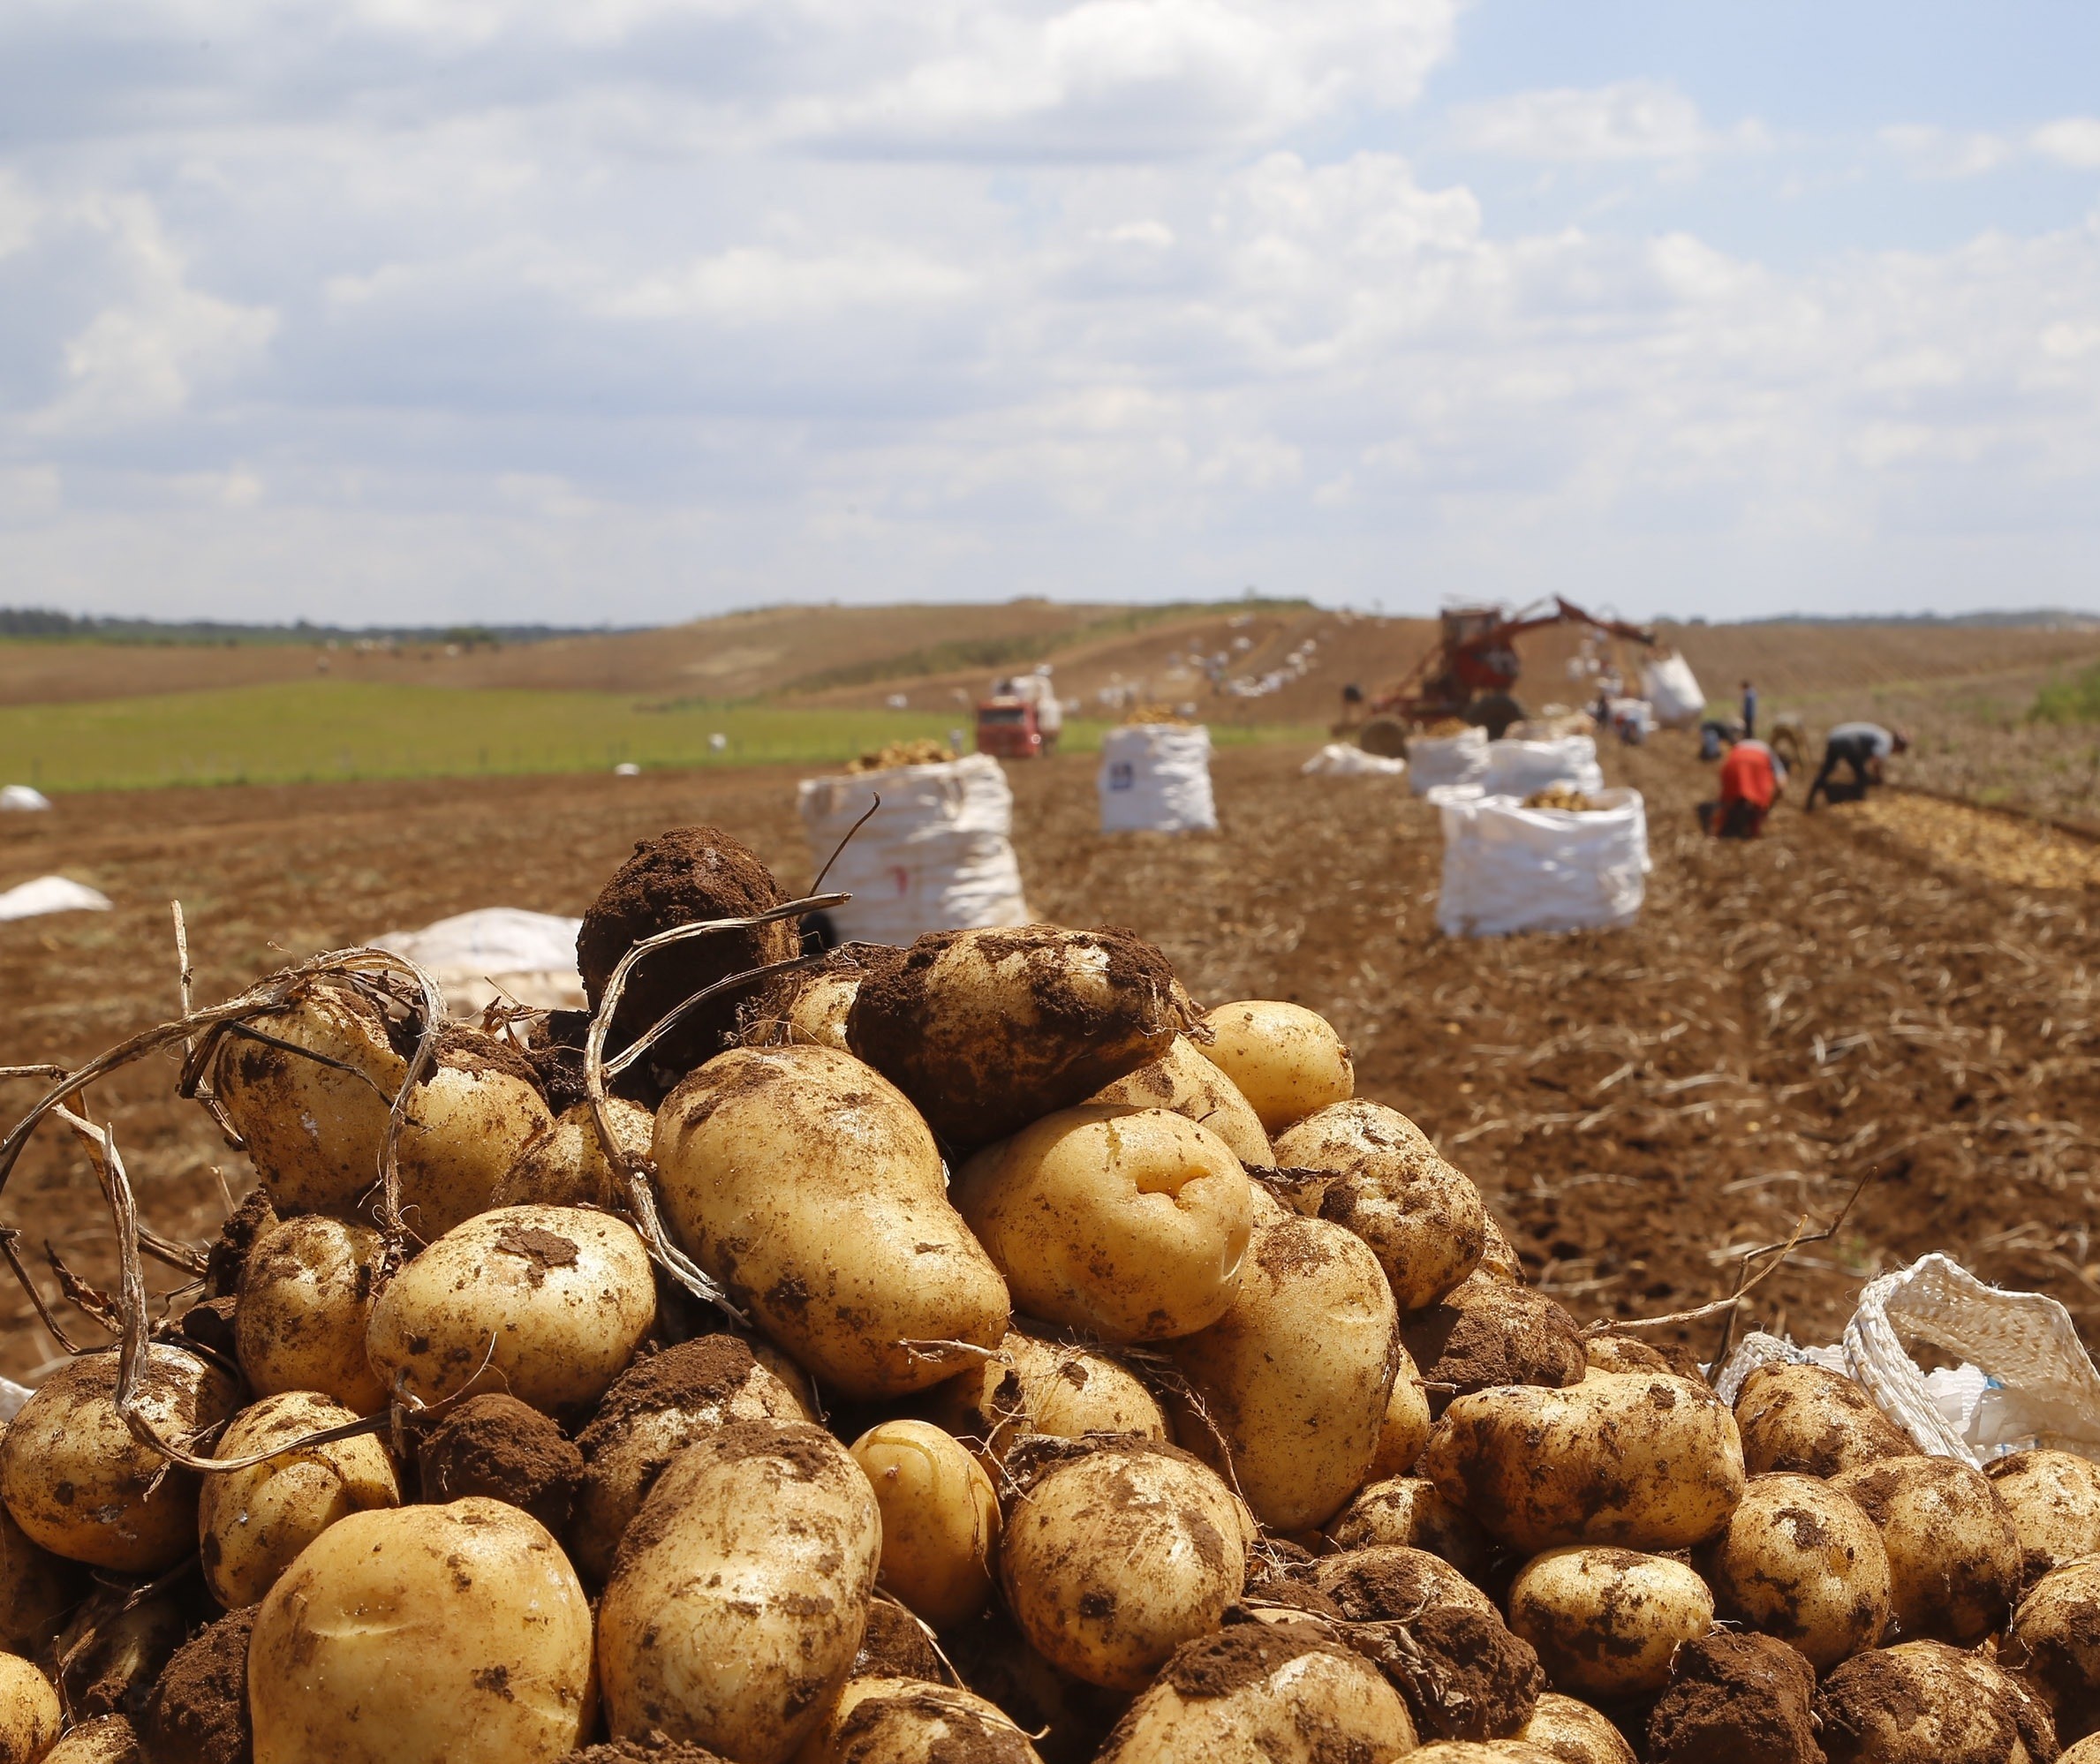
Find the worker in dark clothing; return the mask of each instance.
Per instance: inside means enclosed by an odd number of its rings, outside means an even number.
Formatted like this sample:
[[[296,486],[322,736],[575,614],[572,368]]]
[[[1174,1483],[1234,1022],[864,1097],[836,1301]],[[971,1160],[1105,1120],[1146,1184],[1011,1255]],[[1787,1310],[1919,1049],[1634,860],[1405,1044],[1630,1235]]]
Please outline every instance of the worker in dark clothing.
[[[1846,794],[1850,800],[1863,797],[1870,785],[1883,782],[1883,762],[1892,754],[1906,751],[1909,744],[1906,733],[1864,721],[1839,724],[1828,735],[1821,767],[1808,793],[1803,810],[1812,810],[1819,794],[1837,801],[1829,788],[1832,774],[1841,763],[1849,765],[1852,774],[1852,787]]]
[[[1754,739],[1756,732],[1756,716],[1758,705],[1758,696],[1753,682],[1746,679],[1741,683],[1741,720],[1745,739]]]

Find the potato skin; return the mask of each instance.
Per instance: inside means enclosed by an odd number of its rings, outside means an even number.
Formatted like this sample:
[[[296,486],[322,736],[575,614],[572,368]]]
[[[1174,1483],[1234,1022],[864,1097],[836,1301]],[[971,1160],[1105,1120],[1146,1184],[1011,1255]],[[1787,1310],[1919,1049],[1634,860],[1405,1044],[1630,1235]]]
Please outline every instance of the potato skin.
[[[376,1231],[315,1213],[279,1221],[259,1232],[242,1270],[235,1321],[236,1352],[244,1376],[258,1397],[295,1391],[319,1392],[361,1415],[374,1413],[387,1403],[388,1391],[370,1365],[365,1348],[381,1247]]]
[[[1636,1764],[1635,1753],[1621,1734],[1601,1712],[1573,1698],[1549,1691],[1541,1695],[1531,1719],[1515,1738],[1564,1764]]]
[[[1498,1541],[1531,1554],[1572,1542],[1614,1543],[1632,1549],[1663,1550],[1700,1543],[1721,1529],[1741,1496],[1746,1479],[1734,1417],[1709,1390],[1670,1375],[1595,1374],[1568,1390],[1509,1385],[1454,1399],[1432,1433],[1418,1469]]]
[[[2048,1707],[2062,1739],[2074,1739],[2100,1731],[2100,1557],[2071,1562],[2049,1572],[2028,1593],[2013,1617],[2009,1637],[2000,1648],[1999,1661]]]
[[[62,1719],[61,1701],[51,1682],[27,1660],[12,1654],[0,1653],[0,1764],[35,1764],[59,1738]]]
[[[1592,1545],[1554,1549],[1535,1557],[1518,1573],[1509,1594],[1509,1627],[1536,1650],[1551,1682],[1576,1692],[1616,1698],[1657,1693],[1666,1685],[1676,1647],[1709,1632],[1714,1617],[1713,1595],[1695,1571],[1668,1557]]]
[[[1881,1534],[1890,1570],[1891,1610],[1903,1635],[1971,1646],[2004,1622],[2021,1584],[2021,1553],[2009,1515],[1993,1487],[1978,1471],[1953,1460],[1914,1455],[1867,1465],[1833,1476],[1829,1486],[1855,1500]]]
[[[904,1342],[959,1341],[993,1348],[1008,1328],[1009,1303],[1004,1280],[949,1202],[933,1136],[900,1090],[862,1061],[828,1048],[793,1046],[725,1052],[688,1076],[658,1110],[653,1150],[667,1211],[683,1244],[797,1361],[849,1396],[867,1400],[914,1393],[977,1361],[962,1351],[907,1350]]]
[[[1858,1655],[1832,1670],[1815,1700],[1823,1745],[1832,1764],[2032,1764],[2057,1757],[2057,1738],[2046,1713],[2035,1700],[1985,1656],[1922,1640]]]
[[[1201,1126],[1169,1111],[1089,1105],[1053,1114],[971,1159],[956,1180],[955,1203],[1027,1314],[1078,1327],[1111,1344],[1186,1336],[1215,1322],[1230,1308],[1239,1286],[1254,1213],[1249,1179],[1225,1143]]]
[[[598,1654],[612,1737],[639,1739],[655,1729],[751,1764],[782,1764],[816,1724],[848,1674],[862,1638],[880,1562],[882,1527],[874,1492],[844,1446],[815,1426],[758,1421],[733,1423],[680,1452],[662,1474],[623,1539],[599,1611]]]
[[[1983,1473],[2005,1504],[2022,1553],[2024,1579],[2029,1585],[2057,1566],[2082,1557],[2100,1554],[2100,1465],[2073,1452],[2043,1449],[2013,1452],[1983,1466]]]
[[[624,1182],[607,1158],[591,1105],[586,1101],[568,1108],[526,1142],[489,1195],[489,1209],[528,1204],[616,1208],[625,1206]],[[650,1152],[653,1119],[651,1111],[629,1099],[614,1096],[607,1100],[607,1114],[618,1143],[634,1157],[646,1158]]]
[[[1397,1366],[1386,1408],[1381,1420],[1372,1460],[1364,1480],[1366,1483],[1384,1481],[1406,1475],[1415,1466],[1425,1446],[1431,1426],[1431,1406],[1420,1372],[1404,1346],[1395,1342]]]
[[[884,1422],[863,1434],[850,1448],[851,1456],[868,1479],[881,1512],[880,1585],[937,1630],[950,1626],[981,1611],[991,1598],[1000,1522],[999,1497],[989,1478],[958,1440],[930,1422],[903,1420]]]
[[[51,1749],[42,1754],[42,1764],[146,1764],[139,1737],[131,1721],[122,1715],[107,1715],[84,1721],[71,1730]]]
[[[1787,1472],[1753,1476],[1724,1532],[1703,1549],[1697,1560],[1723,1615],[1789,1643],[1820,1673],[1880,1640],[1891,1611],[1889,1563],[1879,1531],[1854,1501],[1819,1479]]]
[[[1274,1000],[1242,1000],[1217,1006],[1203,1018],[1212,1039],[1195,1043],[1199,1052],[1225,1074],[1252,1107],[1271,1139],[1314,1112],[1348,1100],[1354,1095],[1354,1073],[1347,1046],[1325,1019],[1303,1006]]]
[[[58,1628],[64,1615],[86,1595],[86,1576],[80,1565],[60,1557],[30,1540],[4,1506],[0,1505],[0,1649],[28,1655],[42,1647]],[[5,1425],[0,1422],[0,1439],[4,1439]]]
[[[1341,1513],[1326,1526],[1326,1534],[1338,1548],[1347,1552],[1374,1547],[1410,1547],[1436,1556],[1475,1579],[1487,1571],[1494,1548],[1477,1522],[1424,1479],[1408,1475],[1368,1483]]]
[[[551,1764],[581,1743],[593,1721],[592,1619],[582,1586],[553,1539],[529,1515],[496,1500],[471,1496],[442,1507],[417,1506],[353,1513],[321,1533],[275,1584],[258,1610],[247,1661],[253,1764]]]
[[[1435,1303],[1401,1317],[1401,1338],[1426,1383],[1439,1387],[1435,1393],[1424,1392],[1431,1414],[1439,1414],[1452,1397],[1503,1385],[1530,1384],[1563,1388],[1582,1384],[1590,1369],[1580,1327],[1564,1308],[1543,1293],[1515,1285],[1477,1270]]]
[[[1892,1458],[1919,1455],[1916,1446],[1854,1380],[1812,1365],[1771,1365],[1756,1368],[1745,1380],[1734,1406],[1748,1467],[1752,1474],[1783,1470],[1830,1479],[1842,1472]]]
[[[1226,1074],[1185,1037],[1177,1036],[1164,1056],[1108,1084],[1086,1099],[1090,1103],[1144,1108],[1167,1108],[1200,1123],[1219,1136],[1245,1165],[1266,1165],[1273,1164],[1273,1148],[1258,1115]]]
[[[968,1764],[1041,1764],[1037,1753],[1022,1730],[999,1707],[970,1691],[939,1683],[882,1677],[849,1679],[795,1755],[795,1764],[932,1764],[932,1760],[953,1757]]]

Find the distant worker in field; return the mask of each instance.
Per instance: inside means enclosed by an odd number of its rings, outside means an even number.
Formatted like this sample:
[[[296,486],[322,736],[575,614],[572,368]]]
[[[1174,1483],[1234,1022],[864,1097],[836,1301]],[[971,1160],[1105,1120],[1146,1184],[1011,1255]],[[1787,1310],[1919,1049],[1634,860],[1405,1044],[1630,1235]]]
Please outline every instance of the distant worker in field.
[[[1840,763],[1850,765],[1853,783],[1845,789],[1845,800],[1855,800],[1865,795],[1870,786],[1884,782],[1883,763],[1890,755],[1906,752],[1910,743],[1904,730],[1891,730],[1875,723],[1862,721],[1840,724],[1830,731],[1820,769],[1808,793],[1804,810],[1812,810],[1819,794],[1832,801],[1840,799],[1829,787],[1832,775]]]
[[[1722,761],[1719,777],[1719,801],[1699,805],[1701,824],[1708,833],[1719,838],[1751,839],[1761,835],[1766,817],[1787,785],[1787,771],[1766,743],[1747,738],[1734,743]]]
[[[1749,678],[1741,682],[1741,716],[1745,739],[1755,738],[1756,732],[1756,718],[1758,705],[1758,696],[1754,683]]]

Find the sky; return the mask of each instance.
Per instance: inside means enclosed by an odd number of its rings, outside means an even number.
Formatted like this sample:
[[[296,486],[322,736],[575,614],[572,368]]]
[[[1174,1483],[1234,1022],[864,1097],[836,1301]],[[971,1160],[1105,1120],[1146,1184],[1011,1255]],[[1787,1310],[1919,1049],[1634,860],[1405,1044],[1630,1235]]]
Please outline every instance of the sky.
[[[2100,7],[1902,0],[11,0],[0,10],[0,604],[156,616],[385,623],[648,623],[789,600],[1229,598],[1248,590],[1394,612],[1561,592],[1638,617],[2100,607]]]

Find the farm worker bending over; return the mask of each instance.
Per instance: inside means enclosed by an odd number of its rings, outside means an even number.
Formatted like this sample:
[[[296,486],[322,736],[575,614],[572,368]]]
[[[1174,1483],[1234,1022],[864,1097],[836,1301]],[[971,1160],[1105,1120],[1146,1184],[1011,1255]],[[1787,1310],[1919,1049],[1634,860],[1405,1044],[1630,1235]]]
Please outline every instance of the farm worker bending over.
[[[1909,743],[1904,731],[1892,731],[1871,722],[1840,723],[1829,733],[1820,769],[1810,788],[1803,808],[1812,811],[1818,794],[1828,795],[1828,782],[1840,762],[1850,765],[1854,784],[1853,796],[1862,797],[1870,785],[1883,782],[1883,761],[1892,753],[1905,752]]]
[[[1761,833],[1765,817],[1787,782],[1787,770],[1764,743],[1746,739],[1734,744],[1722,762],[1719,778],[1719,800],[1703,818],[1709,833],[1722,838],[1756,838]]]

